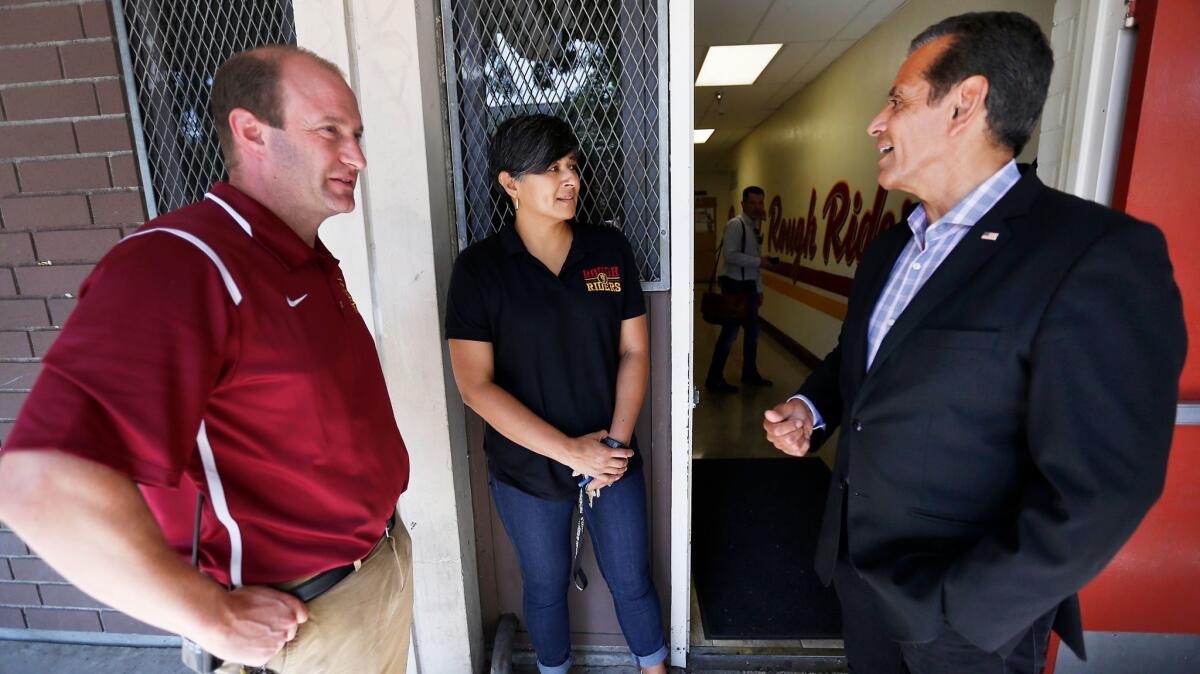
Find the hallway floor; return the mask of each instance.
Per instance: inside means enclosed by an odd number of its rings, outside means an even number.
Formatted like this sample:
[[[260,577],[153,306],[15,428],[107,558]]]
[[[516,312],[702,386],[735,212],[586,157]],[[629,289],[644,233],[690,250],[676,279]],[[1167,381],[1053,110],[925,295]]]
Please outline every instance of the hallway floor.
[[[699,316],[700,292],[694,301],[695,377],[701,386],[700,403],[693,412],[693,460],[741,458],[790,459],[773,447],[765,438],[762,426],[764,411],[783,401],[796,390],[810,371],[799,359],[766,333],[760,333],[757,356],[760,373],[775,383],[770,387],[743,387],[741,383],[743,333],[739,333],[724,372],[725,380],[740,388],[737,393],[723,394],[706,391],[702,386],[720,330],[719,326],[706,323]],[[745,648],[762,648],[841,649],[841,639],[767,640],[711,640],[705,635],[693,585],[691,615],[691,638],[693,645]],[[821,459],[829,463],[831,457],[822,452]]]
[[[766,441],[762,428],[763,412],[783,401],[795,391],[809,373],[809,369],[775,340],[764,333],[760,334],[758,349],[758,367],[762,375],[775,383],[770,387],[746,387],[741,385],[743,335],[741,330],[725,368],[725,380],[740,388],[739,393],[727,394],[709,392],[702,387],[721,327],[703,322],[699,315],[700,293],[695,298],[694,340],[695,375],[700,391],[700,403],[693,412],[693,459],[730,458],[784,458],[782,454]]]

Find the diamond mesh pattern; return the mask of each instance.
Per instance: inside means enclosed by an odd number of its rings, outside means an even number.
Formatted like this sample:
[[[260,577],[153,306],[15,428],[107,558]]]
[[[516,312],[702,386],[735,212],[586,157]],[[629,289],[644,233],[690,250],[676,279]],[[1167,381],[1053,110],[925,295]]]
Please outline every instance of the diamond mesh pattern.
[[[226,176],[209,104],[212,78],[218,66],[235,52],[267,44],[297,43],[291,0],[210,0],[186,3],[169,0],[125,0],[113,3],[124,11],[113,13],[124,19],[148,162],[157,212],[165,213],[200,199],[214,181]]]
[[[569,121],[579,138],[583,153],[579,221],[605,223],[620,228],[631,242],[644,282],[657,283],[664,279],[662,216],[666,189],[665,156],[661,151],[660,87],[666,85],[659,52],[660,0],[595,0],[569,3],[553,0],[443,0],[444,26],[460,247],[489,236],[514,217],[510,203],[490,176],[487,155],[488,139],[498,124],[509,117],[536,112],[555,114]]]

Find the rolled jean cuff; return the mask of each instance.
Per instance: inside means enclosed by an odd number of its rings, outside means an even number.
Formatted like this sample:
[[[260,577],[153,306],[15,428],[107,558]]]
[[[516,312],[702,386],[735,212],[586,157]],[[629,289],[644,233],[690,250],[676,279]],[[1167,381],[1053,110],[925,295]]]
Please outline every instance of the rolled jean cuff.
[[[566,674],[571,666],[574,659],[569,655],[565,661],[561,664],[556,666],[545,666],[539,659],[537,662],[537,667],[540,674]]]
[[[660,648],[651,654],[644,656],[639,656],[633,653],[632,658],[634,665],[640,669],[651,667],[661,663],[665,661],[669,653],[667,645],[665,643]]]

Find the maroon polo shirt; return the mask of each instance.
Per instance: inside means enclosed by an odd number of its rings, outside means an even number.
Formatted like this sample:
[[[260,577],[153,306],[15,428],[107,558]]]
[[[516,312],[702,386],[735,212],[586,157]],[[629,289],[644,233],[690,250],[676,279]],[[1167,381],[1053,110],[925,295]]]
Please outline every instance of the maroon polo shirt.
[[[375,544],[409,478],[408,454],[397,429],[373,340],[345,286],[338,262],[319,241],[311,248],[268,209],[226,183],[217,183],[202,201],[153,220],[111,250],[81,286],[78,305],[43,361],[43,371],[9,436],[4,451],[56,449],[104,464],[139,482],[171,545],[190,552],[195,487],[206,494],[201,530],[201,568],[219,581],[235,585],[277,583],[309,575],[364,557]]]

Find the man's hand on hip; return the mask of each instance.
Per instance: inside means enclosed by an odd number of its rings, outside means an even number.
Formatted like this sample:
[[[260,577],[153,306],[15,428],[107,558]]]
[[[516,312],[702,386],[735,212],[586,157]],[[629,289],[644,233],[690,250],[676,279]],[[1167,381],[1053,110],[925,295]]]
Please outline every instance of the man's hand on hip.
[[[296,636],[299,626],[308,619],[308,608],[298,599],[286,593],[268,587],[248,586],[229,591],[216,614],[215,622],[205,634],[198,635],[197,643],[210,652],[226,661],[252,666],[262,666]]]
[[[813,421],[810,411],[803,401],[797,399],[784,402],[765,412],[763,425],[767,440],[784,453],[798,457],[804,456],[809,451]]]

